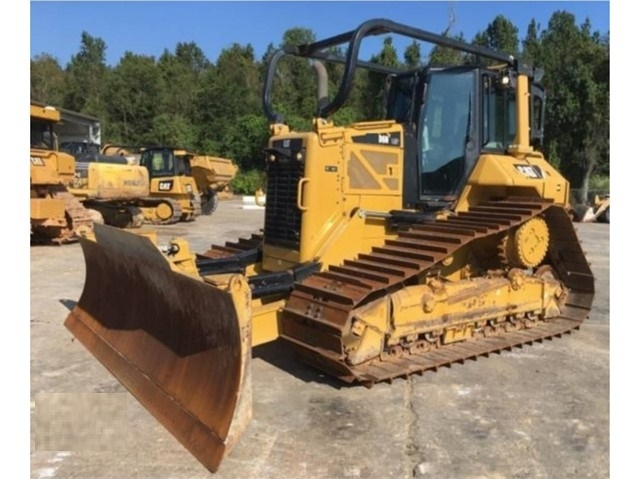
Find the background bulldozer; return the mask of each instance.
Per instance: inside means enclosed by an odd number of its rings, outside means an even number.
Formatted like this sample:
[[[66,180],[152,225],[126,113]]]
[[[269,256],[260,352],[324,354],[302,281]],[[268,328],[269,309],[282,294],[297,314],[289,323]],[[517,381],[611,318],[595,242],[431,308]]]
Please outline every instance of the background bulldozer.
[[[193,221],[202,213],[200,195],[191,168],[191,162],[196,153],[185,149],[166,146],[149,146],[141,149],[140,165],[147,169],[150,180],[150,197],[162,200],[161,204],[152,208],[142,208],[145,220],[150,223],[174,223],[178,221]]]
[[[215,470],[241,433],[250,416],[250,347],[282,337],[307,363],[346,382],[368,386],[567,333],[579,327],[591,309],[595,283],[568,213],[569,184],[531,145],[542,140],[545,93],[540,84],[541,72],[508,55],[386,20],[371,20],[348,32],[308,45],[289,45],[271,56],[263,92],[264,110],[271,123],[271,137],[266,149],[267,195],[263,233],[192,255],[185,240],[176,239],[161,248],[146,238],[98,225],[95,241],[81,241],[87,267],[86,283],[80,301],[64,322],[74,335],[117,377],[182,444],[210,470]],[[465,52],[484,60],[473,65],[402,70],[357,59],[363,38],[391,33]],[[311,60],[319,82],[317,110],[310,132],[293,132],[270,103],[278,62],[287,55]],[[337,127],[329,118],[346,102],[358,68],[387,75],[389,91],[384,118]],[[328,98],[326,62],[342,64],[344,73],[334,98]],[[333,47],[347,44],[345,56],[332,55]]]
[[[78,237],[92,233],[94,220],[102,221],[97,212],[88,211],[67,189],[75,177],[75,159],[70,155],[58,150],[58,146],[53,127],[60,119],[60,111],[51,106],[31,102],[30,107],[30,206],[31,240],[38,242],[51,242],[59,244],[77,241]]]

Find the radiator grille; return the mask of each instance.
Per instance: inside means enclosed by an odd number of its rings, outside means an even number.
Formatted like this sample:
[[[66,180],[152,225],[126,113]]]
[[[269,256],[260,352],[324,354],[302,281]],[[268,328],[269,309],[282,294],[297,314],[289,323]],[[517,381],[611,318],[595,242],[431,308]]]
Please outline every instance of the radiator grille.
[[[301,211],[297,208],[297,192],[298,184],[304,173],[304,161],[278,159],[267,164],[267,182],[264,238],[266,244],[300,250]]]

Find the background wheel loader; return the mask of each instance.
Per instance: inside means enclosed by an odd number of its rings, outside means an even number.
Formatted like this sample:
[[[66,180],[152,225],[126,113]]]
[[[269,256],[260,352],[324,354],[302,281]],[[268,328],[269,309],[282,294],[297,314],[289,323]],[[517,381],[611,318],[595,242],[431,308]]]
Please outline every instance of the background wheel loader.
[[[370,20],[349,32],[307,45],[290,45],[272,55],[262,97],[272,134],[266,149],[267,195],[263,233],[192,255],[186,242],[178,238],[162,249],[146,238],[98,225],[95,241],[81,240],[88,273],[82,296],[64,324],[204,466],[213,472],[238,438],[250,417],[250,347],[282,337],[308,363],[342,380],[367,386],[568,333],[581,325],[591,309],[595,283],[568,213],[568,183],[530,144],[541,139],[545,98],[538,71],[507,55],[386,20]],[[454,49],[501,63],[495,67],[468,65],[448,68],[430,67],[407,71],[358,60],[358,51],[363,38],[388,32]],[[277,63],[287,55],[310,59],[319,77],[318,109],[310,132],[292,132],[270,103]],[[388,111],[383,119],[337,127],[329,117],[346,102],[358,67],[389,75]],[[343,76],[335,96],[329,100],[325,62],[343,63]],[[332,56],[330,48],[347,43],[346,56]]]
[[[75,161],[72,155],[59,151],[53,128],[56,123],[60,121],[60,112],[53,107],[31,102],[30,107],[30,208],[31,240],[37,242],[49,242],[60,244],[78,241],[78,237],[92,233],[94,220],[102,221],[97,212],[88,211],[67,189],[75,177]]]

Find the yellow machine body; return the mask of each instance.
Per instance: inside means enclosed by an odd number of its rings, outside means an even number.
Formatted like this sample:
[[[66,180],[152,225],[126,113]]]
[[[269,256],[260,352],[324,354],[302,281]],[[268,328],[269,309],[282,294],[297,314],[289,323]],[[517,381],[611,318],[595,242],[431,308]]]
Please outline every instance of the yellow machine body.
[[[392,132],[400,133],[401,127],[393,122],[374,122],[357,124],[347,128],[338,127],[318,121],[314,132],[299,134],[287,132],[272,137],[270,143],[300,141],[306,157],[297,160],[305,167],[294,192],[296,205],[301,212],[300,248],[295,249],[285,248],[265,244],[262,265],[266,271],[280,271],[297,264],[318,258],[324,265],[333,264],[380,243],[388,236],[383,218],[366,216],[359,213],[367,211],[388,211],[401,208],[402,162],[402,146],[391,149],[372,145],[355,144],[351,136],[365,134],[370,131],[377,135],[388,135]],[[267,189],[266,196],[276,197],[274,192]]]
[[[76,165],[76,176],[70,189],[73,194],[84,199],[92,199],[109,200],[145,198],[150,192],[148,173],[146,169],[138,166],[93,162]]]
[[[236,176],[238,168],[230,159],[204,155],[196,155],[191,160],[192,173],[198,187],[198,191],[204,191],[208,188],[211,187],[219,191],[225,188]]]
[[[201,201],[196,182],[191,171],[191,161],[195,153],[187,149],[165,146],[141,148],[140,165],[148,169],[150,181],[150,197],[163,201],[156,207],[141,207],[142,212],[146,220],[150,223],[184,221],[194,221],[201,213]],[[167,217],[172,217],[172,220],[167,220]]]
[[[58,150],[57,140],[53,132],[53,125],[60,121],[60,112],[53,107],[31,102],[30,107],[31,130],[30,167],[30,197],[31,237],[32,241],[60,244],[74,242],[81,236],[90,234],[93,228],[93,220],[89,212],[69,193],[68,189],[75,176],[75,159],[70,155]]]
[[[220,196],[230,196],[230,184],[237,174],[238,168],[230,159],[203,155],[193,156],[190,161],[192,174],[197,186],[200,197],[202,215],[211,215],[217,208],[219,202]]]
[[[96,227],[96,241],[82,240],[88,279],[79,302],[64,323],[208,470],[215,471],[250,418],[250,347],[282,337],[307,363],[344,381],[371,385],[570,332],[586,320],[594,294],[594,280],[568,213],[568,183],[532,145],[540,136],[544,97],[535,72],[507,56],[384,20],[373,20],[346,34],[296,49],[282,50],[272,56],[265,84],[265,111],[271,122],[271,136],[265,151],[267,186],[263,232],[194,255],[183,238],[159,249],[151,240],[106,227]],[[327,100],[326,70],[314,60],[329,58],[321,51],[349,37],[354,44],[382,29],[507,62],[503,70],[478,66],[391,72],[387,119],[335,127],[328,116],[344,102],[354,74],[355,58],[346,58],[345,78],[332,103]],[[268,102],[277,60],[290,53],[311,58],[319,77],[318,113],[309,132],[292,132]],[[157,159],[173,159],[166,147]],[[457,140],[452,146],[442,147],[451,137]],[[117,305],[110,304],[111,297],[121,298]]]

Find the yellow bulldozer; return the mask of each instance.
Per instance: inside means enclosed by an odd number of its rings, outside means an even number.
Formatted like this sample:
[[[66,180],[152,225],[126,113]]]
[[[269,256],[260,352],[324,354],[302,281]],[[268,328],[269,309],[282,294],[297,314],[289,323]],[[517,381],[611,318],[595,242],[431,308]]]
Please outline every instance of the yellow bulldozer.
[[[94,220],[101,221],[97,213],[87,210],[68,190],[75,177],[75,161],[74,157],[59,150],[53,126],[60,121],[60,111],[56,108],[31,101],[30,106],[30,217],[32,242],[62,244],[77,241],[79,237],[89,234],[93,231]]]
[[[265,77],[263,103],[272,134],[266,148],[267,196],[263,233],[193,254],[186,240],[177,238],[164,247],[127,232],[96,225],[96,241],[81,240],[87,274],[82,296],[64,324],[205,467],[214,472],[243,431],[251,415],[250,348],[282,337],[309,364],[346,382],[368,386],[568,333],[581,326],[592,306],[595,282],[568,213],[569,184],[534,147],[542,138],[545,94],[540,83],[542,72],[508,55],[381,18],[363,23],[354,30],[310,44],[286,46],[272,55]],[[318,74],[318,105],[310,132],[293,132],[272,105],[272,90],[279,60],[288,56],[308,59]],[[461,51],[485,61],[456,67],[425,66],[410,71],[357,59],[362,39],[381,34],[394,34]],[[330,117],[347,101],[358,68],[388,76],[387,113],[380,119],[336,127]],[[344,75],[334,96],[328,99],[327,62],[341,63]],[[330,53],[346,43],[345,56]]]
[[[150,197],[162,200],[161,205],[153,208],[141,208],[147,223],[174,223],[180,221],[192,221],[202,214],[201,200],[197,185],[191,170],[191,161],[196,154],[188,149],[166,146],[149,146],[141,149],[140,164],[148,170],[150,181]]]

